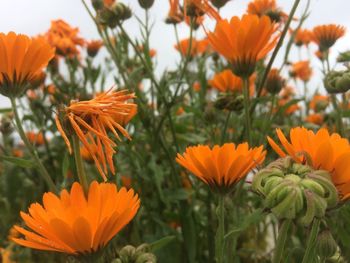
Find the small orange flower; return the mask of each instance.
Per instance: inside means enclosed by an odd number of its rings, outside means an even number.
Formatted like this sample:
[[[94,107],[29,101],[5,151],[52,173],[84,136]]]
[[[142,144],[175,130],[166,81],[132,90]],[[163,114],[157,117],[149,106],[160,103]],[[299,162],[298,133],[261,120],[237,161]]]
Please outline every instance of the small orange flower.
[[[31,38],[25,35],[18,35],[13,32],[6,34],[0,33],[0,94],[7,96],[13,96],[15,97],[21,95],[28,86],[42,74],[43,69],[54,56],[55,52],[45,40],[41,37]]]
[[[40,133],[32,132],[28,132],[27,131],[26,136],[30,143],[31,143],[37,146],[44,145],[45,142],[44,139],[43,133],[39,132]]]
[[[268,142],[276,153],[281,157],[290,156],[297,162],[310,165],[315,169],[322,169],[330,172],[332,177],[333,182],[337,188],[342,198],[345,199],[350,197],[350,146],[348,140],[339,136],[336,132],[330,135],[326,128],[322,128],[315,133],[314,132],[303,127],[298,127],[290,129],[290,143],[286,138],[280,129],[277,129],[277,135],[285,150],[283,150],[268,136]]]
[[[292,114],[300,109],[300,106],[296,103],[294,104],[293,104],[286,108],[283,113],[288,116]],[[278,102],[278,107],[280,108],[284,106],[289,102],[290,102],[290,101],[289,97],[288,99],[280,99]]]
[[[192,87],[195,92],[199,92],[201,89],[201,84],[197,81],[195,82],[194,82]]]
[[[72,101],[70,105],[64,109],[64,130],[59,120],[58,116],[56,116],[56,124],[69,149],[70,153],[72,152],[71,145],[65,131],[74,132],[81,142],[90,153],[101,176],[106,180],[107,164],[114,175],[115,171],[113,157],[115,151],[116,143],[108,137],[107,131],[111,131],[117,139],[120,139],[117,130],[130,140],[131,138],[127,132],[118,121],[130,121],[130,116],[123,120],[124,116],[135,114],[136,105],[132,103],[128,103],[129,100],[135,98],[134,94],[130,93],[126,90],[116,91],[109,90],[88,101]],[[97,152],[93,151],[97,148]]]
[[[249,149],[248,143],[243,143],[236,146],[234,143],[228,143],[221,146],[215,145],[212,149],[208,146],[200,145],[191,147],[187,147],[185,152],[183,155],[177,154],[176,161],[205,183],[209,185],[214,191],[225,193],[229,192],[236,183],[246,176],[246,174],[263,162],[265,158],[266,153],[263,149],[263,146]]]
[[[318,113],[313,113],[315,114],[309,114],[305,119],[306,122],[321,126],[323,124],[324,120],[324,116],[322,114]]]
[[[289,16],[283,12],[278,8],[275,0],[255,0],[251,2],[250,2],[247,9],[247,13],[250,14],[261,16],[266,15],[270,17],[273,21],[279,22],[282,20],[286,20]]]
[[[176,112],[176,115],[179,116],[185,113],[185,111],[183,107],[179,107]]]
[[[310,66],[310,62],[308,61],[299,61],[301,62],[297,62],[292,65],[292,68],[290,73],[292,77],[298,78],[303,81],[307,83],[310,79],[312,75],[312,70]]]
[[[49,43],[54,47],[56,47],[56,52],[60,55],[65,56],[69,56],[69,57],[78,55],[79,53],[77,46],[83,46],[85,43],[84,39],[78,36],[79,30],[78,28],[73,28],[63,20],[56,20],[51,22],[51,26],[49,30],[46,34]]]
[[[106,246],[109,241],[124,227],[135,217],[140,205],[140,200],[133,190],[127,191],[124,187],[118,191],[115,185],[110,183],[98,183],[95,181],[90,184],[87,199],[85,196],[82,188],[80,184],[74,183],[70,192],[63,190],[59,197],[50,192],[44,194],[43,199],[43,206],[37,203],[33,203],[29,209],[29,214],[21,212],[21,216],[25,223],[32,231],[29,231],[16,225],[15,229],[25,237],[25,239],[16,238],[12,238],[13,241],[20,245],[40,250],[53,251],[69,254],[77,255],[93,253]]]
[[[88,42],[87,43],[87,52],[90,57],[95,57],[100,49],[103,45],[103,41],[99,40],[92,40]]]
[[[294,41],[297,46],[301,46],[303,45],[308,46],[312,39],[312,32],[310,30],[306,29],[300,29],[296,32],[295,36]]]
[[[193,39],[193,37],[191,42],[190,43],[190,39],[185,39],[180,41],[178,45],[177,43],[175,46],[175,49],[179,51],[181,54],[181,55],[185,56],[189,53],[190,56],[202,55],[204,53],[208,50],[208,47],[209,43],[207,39],[199,40]],[[191,49],[189,52],[190,45],[191,43]]]
[[[214,7],[210,4],[209,0],[184,0],[184,10],[185,10],[184,14],[185,18],[187,15],[190,16],[198,17],[202,16],[206,14],[210,17],[215,19],[216,21],[221,20],[221,18],[219,14]]]
[[[267,16],[259,17],[255,15],[244,15],[241,19],[236,16],[232,17],[230,21],[226,20],[218,21],[214,32],[208,32],[208,39],[213,49],[225,57],[232,65],[233,71],[235,75],[246,78],[253,74],[257,61],[264,58],[274,47],[277,41],[277,37],[272,37],[276,31],[276,27]]]
[[[16,157],[21,158],[24,156],[23,150],[14,148],[12,151],[12,155]]]
[[[317,95],[314,95],[309,104],[310,109],[314,110],[316,112],[321,111],[326,109],[326,108],[329,104],[329,97],[325,95],[315,94]]]
[[[182,22],[183,18],[183,15],[180,9],[179,0],[169,0],[170,10],[169,9],[168,15],[166,19],[166,23],[172,24],[176,24]]]
[[[243,80],[239,77],[233,74],[231,70],[228,69],[216,74],[213,79],[208,81],[208,84],[221,92],[237,92],[242,93],[243,89]],[[249,92],[251,96],[254,94],[254,81],[255,77],[253,75],[251,78],[250,76],[249,87]]]
[[[327,25],[324,25],[316,26],[313,30],[312,38],[314,42],[318,45],[321,51],[325,51],[332,47],[338,39],[345,35],[345,28],[339,25],[331,24]]]

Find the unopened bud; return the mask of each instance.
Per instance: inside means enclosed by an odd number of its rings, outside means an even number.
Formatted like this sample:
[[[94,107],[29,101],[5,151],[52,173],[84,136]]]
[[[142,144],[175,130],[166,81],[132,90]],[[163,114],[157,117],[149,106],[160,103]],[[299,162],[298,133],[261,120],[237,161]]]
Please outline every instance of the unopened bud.
[[[324,80],[324,85],[327,91],[332,94],[339,93],[344,93],[350,89],[350,71],[330,71],[326,76]]]
[[[91,0],[92,5],[95,10],[97,11],[103,8],[104,6],[103,0]]]
[[[217,8],[219,8],[217,9],[221,8],[226,5],[226,3],[230,0],[211,0],[212,4]]]
[[[141,255],[136,258],[135,263],[156,263],[157,261],[156,256],[153,254],[149,253],[145,253]]]
[[[154,0],[138,0],[139,3],[142,8],[147,9],[151,8],[154,3]]]
[[[243,95],[227,94],[225,94],[218,97],[214,104],[215,108],[221,110],[225,109],[231,111],[239,112],[243,109],[244,103],[244,99]]]
[[[317,238],[316,249],[317,253],[320,257],[322,260],[332,257],[337,251],[338,246],[331,233],[329,230],[325,230],[321,232],[320,232]]]
[[[269,73],[266,81],[265,88],[266,90],[272,94],[278,94],[281,90],[283,87],[285,83],[285,80],[280,76],[279,72],[280,71],[276,69],[272,69]]]

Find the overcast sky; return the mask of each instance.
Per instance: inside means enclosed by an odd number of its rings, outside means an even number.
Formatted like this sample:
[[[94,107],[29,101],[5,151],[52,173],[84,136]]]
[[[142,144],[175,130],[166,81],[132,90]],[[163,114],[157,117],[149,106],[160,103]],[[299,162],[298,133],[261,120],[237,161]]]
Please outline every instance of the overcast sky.
[[[0,12],[0,31],[3,32],[13,31],[30,35],[34,35],[45,32],[49,28],[51,20],[58,19],[63,19],[73,26],[79,27],[83,37],[87,39],[99,38],[97,32],[92,22],[82,4],[81,0],[0,0],[1,5]],[[163,22],[169,9],[167,0],[155,0],[155,4],[151,11],[152,20],[156,22],[151,39],[151,47],[157,49],[157,59],[159,68],[171,67],[178,58],[178,54],[172,50],[175,42],[173,31],[171,26],[167,25]],[[350,29],[350,15],[349,17],[350,4],[350,0],[312,0],[311,15],[305,24],[305,27],[310,28],[320,24],[335,23],[343,25]],[[245,10],[249,0],[232,0],[222,9],[222,17],[230,17],[233,15],[241,15]],[[334,49],[334,53],[350,49],[350,33],[344,38],[339,41]],[[128,4],[136,14],[142,17],[144,12],[139,8],[137,0],[117,0]],[[137,35],[138,31],[137,25],[134,18],[126,23],[127,30],[132,34]],[[276,0],[286,13],[288,13],[294,1],[290,0]],[[180,28],[180,37],[188,37],[188,29],[185,25]],[[205,23],[206,27],[212,28],[214,24],[207,19]],[[0,99],[0,107],[7,105],[7,100]],[[299,10],[301,11],[306,0],[302,0]]]

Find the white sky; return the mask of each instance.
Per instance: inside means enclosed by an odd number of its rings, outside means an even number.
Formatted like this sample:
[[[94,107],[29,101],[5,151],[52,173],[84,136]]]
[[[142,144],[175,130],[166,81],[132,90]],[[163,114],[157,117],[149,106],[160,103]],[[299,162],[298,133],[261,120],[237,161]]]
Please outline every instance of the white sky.
[[[83,37],[87,39],[98,38],[98,35],[94,25],[83,6],[81,0],[0,0],[0,32],[14,31],[18,33],[24,33],[30,35],[34,35],[45,32],[49,28],[51,20],[58,19],[63,19],[73,26],[79,27]],[[157,59],[159,68],[162,69],[173,66],[179,55],[174,51],[173,47],[175,40],[172,27],[163,22],[169,9],[167,0],[155,0],[155,4],[151,10],[151,16],[155,24],[154,30],[151,39],[151,47],[157,49]],[[350,15],[349,17],[350,4],[350,0],[312,0],[311,14],[304,26],[308,28],[321,24],[334,23],[343,25],[350,29]],[[247,0],[233,0],[223,8],[221,13],[223,17],[230,17],[234,15],[240,15],[244,12],[249,1]],[[344,51],[350,48],[350,31],[344,38],[339,41],[333,50],[335,55],[339,51]],[[138,0],[117,0],[128,4],[137,15],[143,18],[143,13],[138,4]],[[127,29],[131,34],[138,35],[138,28],[135,19],[132,19],[125,24]],[[288,13],[294,1],[290,0],[276,0],[286,13]],[[180,38],[188,37],[188,27],[183,25],[180,29]],[[0,98],[0,108],[8,106],[7,99]],[[208,28],[212,28],[213,24],[209,20],[205,24]],[[300,11],[307,0],[303,0],[298,10]]]

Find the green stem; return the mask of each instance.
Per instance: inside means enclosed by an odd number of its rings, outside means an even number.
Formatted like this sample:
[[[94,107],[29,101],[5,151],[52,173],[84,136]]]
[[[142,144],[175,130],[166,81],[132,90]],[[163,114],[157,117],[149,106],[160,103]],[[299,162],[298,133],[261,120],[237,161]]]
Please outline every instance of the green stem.
[[[283,221],[279,229],[279,231],[277,241],[277,246],[276,246],[272,261],[272,263],[278,263],[282,262],[282,258],[284,249],[288,234],[289,229],[292,221],[288,219],[287,219]]]
[[[28,150],[31,156],[34,160],[41,175],[49,187],[52,192],[57,193],[58,193],[56,186],[53,181],[48,172],[41,161],[35,149],[31,143],[29,142],[27,137],[24,131],[17,109],[15,98],[10,98],[13,112],[14,112],[16,125],[18,130],[18,132],[21,138]]]
[[[344,129],[342,119],[342,110],[338,105],[336,97],[333,93],[331,96],[332,104],[334,108],[337,113],[336,115],[335,113],[336,118],[337,126],[339,133],[342,136],[344,136]]]
[[[247,78],[243,78],[243,86],[244,102],[244,106],[245,124],[246,138],[250,146],[251,142],[252,144],[251,135],[251,126],[250,122],[249,99],[250,101],[249,94],[249,79]]]
[[[217,263],[223,263],[224,261],[224,256],[225,238],[224,240],[225,232],[225,219],[224,221],[225,215],[224,200],[225,196],[223,195],[219,195],[218,205],[217,209],[218,223],[218,227],[216,235],[216,255]]]
[[[312,229],[311,229],[307,243],[306,249],[302,263],[307,263],[312,262],[313,254],[313,252],[317,236],[318,232],[319,232],[320,222],[321,222],[320,220],[315,218],[312,224]]]
[[[223,144],[225,142],[226,136],[228,125],[231,115],[232,111],[229,111],[226,118],[224,126],[224,129],[222,131],[221,140],[221,144]]]
[[[80,182],[83,188],[85,194],[87,197],[88,191],[88,187],[89,189],[87,178],[85,171],[83,162],[80,151],[80,143],[78,137],[75,135],[72,136],[72,137],[74,156],[76,164],[77,174]]]

